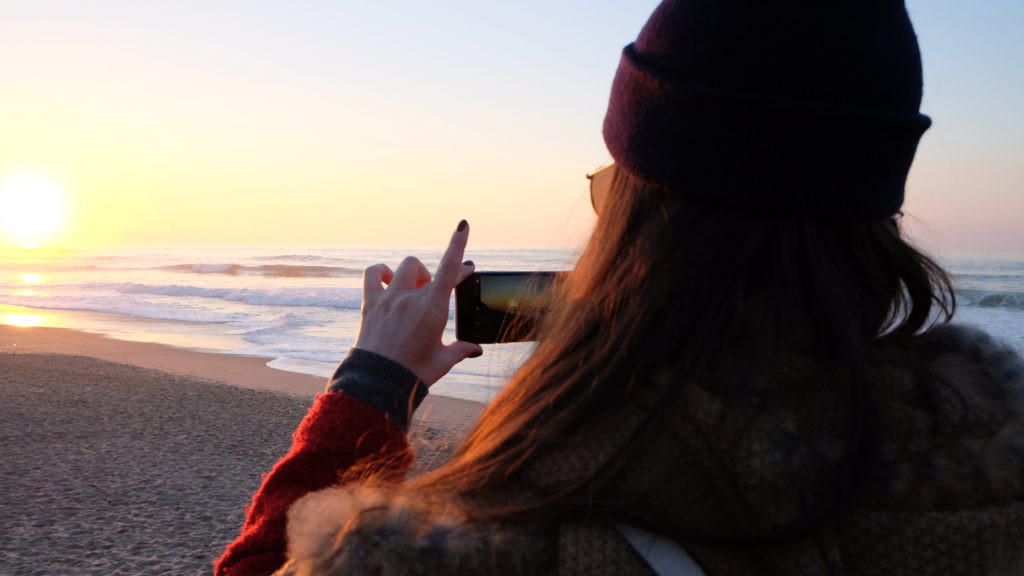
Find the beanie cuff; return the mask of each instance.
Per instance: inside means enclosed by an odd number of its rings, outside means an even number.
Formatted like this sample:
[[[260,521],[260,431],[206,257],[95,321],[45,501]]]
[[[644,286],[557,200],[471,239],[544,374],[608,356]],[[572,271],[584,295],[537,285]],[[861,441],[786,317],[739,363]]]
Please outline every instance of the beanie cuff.
[[[649,69],[638,60],[632,44],[625,48],[616,76],[604,128],[604,139],[616,163],[640,179],[672,185],[684,198],[698,204],[730,211],[785,216],[830,216],[881,218],[897,212],[902,204],[906,178],[922,134],[932,124],[928,116],[867,109],[855,109],[728,90],[677,81]]]

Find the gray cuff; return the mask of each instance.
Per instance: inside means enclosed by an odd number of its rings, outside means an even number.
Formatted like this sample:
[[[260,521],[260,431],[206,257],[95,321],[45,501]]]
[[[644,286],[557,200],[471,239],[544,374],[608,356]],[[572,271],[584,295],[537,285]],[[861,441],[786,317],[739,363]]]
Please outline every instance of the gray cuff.
[[[339,392],[362,402],[382,412],[395,422],[403,431],[407,430],[412,413],[428,394],[428,388],[416,375],[400,364],[378,354],[352,347],[348,356],[339,366],[327,385],[327,392]]]

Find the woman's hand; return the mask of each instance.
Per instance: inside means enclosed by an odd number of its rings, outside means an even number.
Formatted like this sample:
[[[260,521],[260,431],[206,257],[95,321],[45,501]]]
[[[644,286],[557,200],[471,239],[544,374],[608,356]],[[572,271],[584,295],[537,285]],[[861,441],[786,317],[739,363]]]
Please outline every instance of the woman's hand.
[[[454,365],[467,357],[482,355],[482,348],[476,344],[459,341],[444,346],[441,338],[448,319],[450,298],[453,288],[474,271],[472,262],[462,263],[469,232],[469,225],[464,219],[459,224],[440,262],[434,280],[423,263],[413,257],[406,257],[394,272],[384,264],[373,265],[364,271],[364,289],[361,326],[355,347],[379,354],[403,365],[429,386],[446,374]]]

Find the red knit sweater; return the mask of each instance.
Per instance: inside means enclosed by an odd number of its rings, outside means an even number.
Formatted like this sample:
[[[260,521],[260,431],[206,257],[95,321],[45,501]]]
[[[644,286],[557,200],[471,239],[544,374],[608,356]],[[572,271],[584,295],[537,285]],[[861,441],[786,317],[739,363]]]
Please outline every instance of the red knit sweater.
[[[254,497],[240,535],[227,549],[216,565],[216,576],[271,574],[284,564],[286,557],[286,534],[287,512],[293,503],[307,493],[320,490],[342,482],[344,473],[374,462],[382,463],[389,475],[404,476],[412,462],[413,456],[405,434],[400,427],[375,408],[340,393],[327,393],[319,396],[293,436],[293,444],[288,454],[275,465]]]

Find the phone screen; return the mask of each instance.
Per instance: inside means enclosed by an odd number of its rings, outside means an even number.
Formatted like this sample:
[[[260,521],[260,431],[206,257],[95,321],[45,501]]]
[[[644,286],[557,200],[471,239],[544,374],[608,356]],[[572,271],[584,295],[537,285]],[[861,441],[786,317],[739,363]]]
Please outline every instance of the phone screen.
[[[529,339],[537,323],[549,305],[551,289],[557,273],[551,272],[479,272],[470,276],[456,288],[456,338],[477,343],[498,343],[524,341]]]
[[[480,300],[482,304],[493,310],[502,310],[507,313],[514,312],[533,314],[538,313],[549,304],[551,279],[533,274],[526,276],[504,275],[484,275],[480,277]]]

